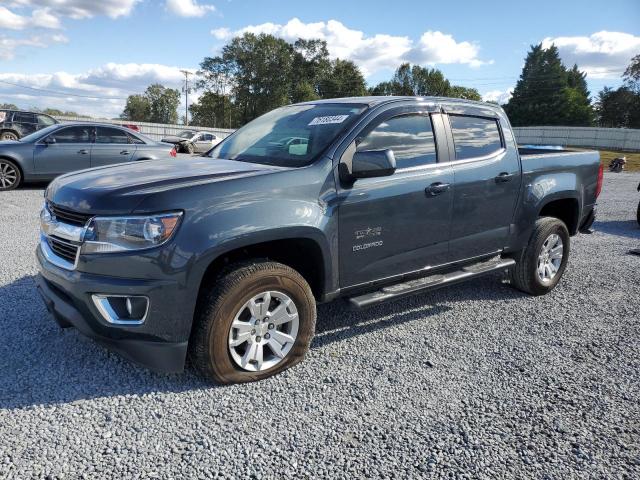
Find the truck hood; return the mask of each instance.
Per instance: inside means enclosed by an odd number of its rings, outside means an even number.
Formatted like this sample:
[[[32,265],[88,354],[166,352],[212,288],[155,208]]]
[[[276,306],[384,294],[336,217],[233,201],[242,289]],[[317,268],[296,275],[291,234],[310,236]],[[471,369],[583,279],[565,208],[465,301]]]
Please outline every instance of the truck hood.
[[[204,158],[191,160],[177,159],[141,161],[79,171],[57,177],[46,190],[46,199],[59,206],[79,212],[95,214],[119,214],[132,212],[142,201],[145,197],[154,193],[187,188],[193,186],[219,182],[237,178],[259,175],[286,169],[285,168],[227,160]]]

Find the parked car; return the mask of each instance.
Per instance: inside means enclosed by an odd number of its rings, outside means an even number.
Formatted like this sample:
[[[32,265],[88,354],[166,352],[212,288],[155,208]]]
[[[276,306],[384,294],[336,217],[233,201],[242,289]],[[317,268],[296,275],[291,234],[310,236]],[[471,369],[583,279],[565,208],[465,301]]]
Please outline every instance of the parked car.
[[[28,135],[17,141],[0,141],[0,191],[14,189],[24,182],[45,181],[51,180],[61,174],[88,168],[141,160],[153,160],[176,156],[175,148],[169,145],[157,142],[123,127],[113,125],[82,122],[72,123],[56,124]]]
[[[46,127],[59,123],[56,119],[46,114],[24,111],[0,109],[0,141],[5,140],[18,140],[23,137]]]
[[[206,152],[221,141],[222,139],[211,133],[192,130],[184,130],[175,135],[167,136],[161,140],[162,142],[174,144],[178,152],[189,153],[189,154]]]
[[[598,152],[543,150],[519,153],[509,121],[500,106],[458,99],[399,97],[365,97],[311,102],[279,108],[245,125],[203,157],[190,162],[158,161],[152,169],[146,164],[134,163],[60,176],[48,187],[41,217],[42,231],[37,255],[40,271],[37,284],[47,306],[62,327],[72,326],[128,357],[160,372],[182,371],[187,354],[195,368],[208,378],[223,383],[254,381],[273,375],[299,362],[309,347],[315,330],[316,304],[342,297],[358,309],[497,272],[509,272],[513,286],[531,295],[544,295],[556,287],[568,265],[570,237],[591,226],[603,179]],[[286,137],[304,138],[306,147],[281,140]]]

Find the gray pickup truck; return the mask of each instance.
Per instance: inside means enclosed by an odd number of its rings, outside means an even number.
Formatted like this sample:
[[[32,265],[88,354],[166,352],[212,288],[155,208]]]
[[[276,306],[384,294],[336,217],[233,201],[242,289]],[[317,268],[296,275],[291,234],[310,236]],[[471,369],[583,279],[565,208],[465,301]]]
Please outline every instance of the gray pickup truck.
[[[367,97],[311,102],[279,108],[251,122],[198,159],[143,162],[99,168],[61,176],[48,187],[41,217],[41,240],[36,252],[41,272],[37,284],[47,306],[62,327],[73,326],[130,359],[162,373],[181,371],[187,360],[206,377],[223,384],[263,379],[298,363],[308,350],[315,330],[316,303],[343,298],[356,309],[445,286],[493,272],[508,272],[513,286],[532,295],[546,294],[556,286],[568,264],[570,237],[591,227],[603,178],[598,153],[548,150],[518,151],[508,119],[497,105],[445,98]]]

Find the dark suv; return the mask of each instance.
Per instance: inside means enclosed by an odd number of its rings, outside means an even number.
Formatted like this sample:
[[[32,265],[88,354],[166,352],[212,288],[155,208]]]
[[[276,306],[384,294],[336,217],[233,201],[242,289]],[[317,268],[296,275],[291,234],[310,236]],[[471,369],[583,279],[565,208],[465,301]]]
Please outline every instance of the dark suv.
[[[25,136],[43,128],[59,123],[56,119],[46,114],[13,110],[0,109],[0,140],[18,140]]]

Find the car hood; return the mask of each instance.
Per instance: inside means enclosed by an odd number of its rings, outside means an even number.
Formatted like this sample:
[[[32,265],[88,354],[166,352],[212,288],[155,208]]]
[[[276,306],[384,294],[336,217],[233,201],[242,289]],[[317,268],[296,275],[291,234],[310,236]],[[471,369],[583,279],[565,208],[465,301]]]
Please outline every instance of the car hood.
[[[161,139],[162,142],[174,143],[178,143],[184,141],[188,141],[189,139],[176,136],[167,136]]]
[[[286,169],[286,168],[227,160],[203,158],[190,160],[176,159],[141,161],[79,171],[58,177],[47,187],[46,199],[59,206],[83,213],[100,214],[110,214],[131,213],[150,194],[192,187],[198,185],[211,184],[237,178],[259,175]]]

